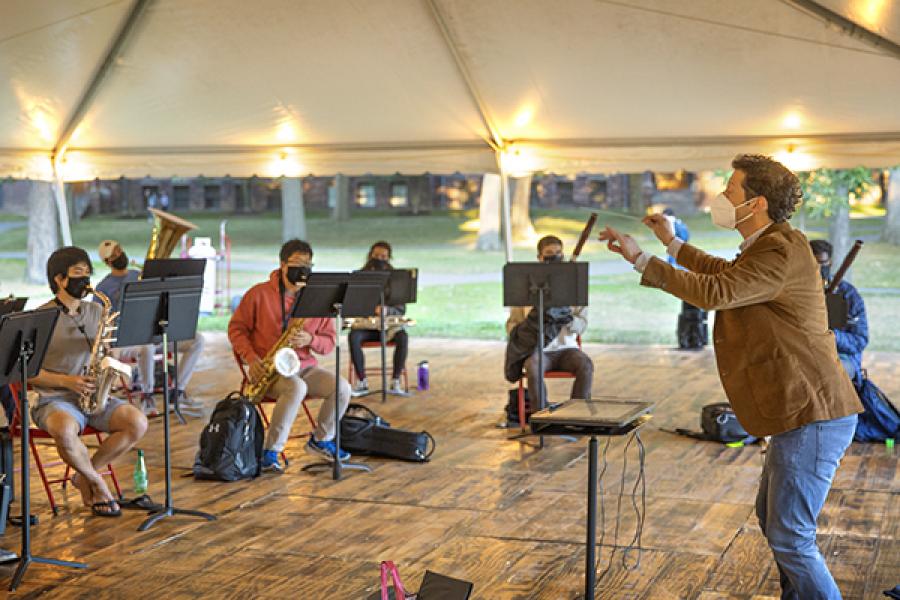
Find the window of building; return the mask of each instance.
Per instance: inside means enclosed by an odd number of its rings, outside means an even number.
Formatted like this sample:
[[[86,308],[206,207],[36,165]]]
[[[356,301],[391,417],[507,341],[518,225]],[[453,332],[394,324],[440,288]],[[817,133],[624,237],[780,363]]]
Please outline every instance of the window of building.
[[[221,202],[221,185],[204,185],[204,208],[210,210],[208,209],[216,210],[220,208]]]
[[[173,187],[173,210],[190,210],[190,187],[186,185],[177,185]]]
[[[377,206],[376,188],[373,183],[361,183],[357,185],[356,194],[356,203],[359,207],[368,208],[373,208]]]
[[[405,182],[393,182],[391,186],[390,207],[406,207],[409,205],[408,190],[408,184]]]

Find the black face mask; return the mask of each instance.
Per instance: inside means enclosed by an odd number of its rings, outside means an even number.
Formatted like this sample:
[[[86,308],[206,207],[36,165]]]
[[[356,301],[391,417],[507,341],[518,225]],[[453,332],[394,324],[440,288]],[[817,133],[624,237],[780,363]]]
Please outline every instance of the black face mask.
[[[82,277],[69,277],[66,285],[64,289],[68,294],[74,298],[79,299],[83,298],[87,295],[87,291],[90,286],[90,276],[84,276]]]
[[[547,263],[559,263],[563,261],[563,254],[553,254],[555,255],[543,256],[542,258],[542,262]]]
[[[380,259],[371,258],[367,263],[365,270],[387,270],[391,267],[389,261]]]
[[[128,257],[123,251],[119,256],[110,263],[110,265],[113,269],[120,270],[126,268],[128,264]]]
[[[286,280],[293,285],[303,282],[305,283],[311,273],[311,269],[306,266],[288,266],[286,274]]]
[[[828,281],[830,280],[830,272],[831,266],[828,264],[820,264],[820,273],[823,280]]]

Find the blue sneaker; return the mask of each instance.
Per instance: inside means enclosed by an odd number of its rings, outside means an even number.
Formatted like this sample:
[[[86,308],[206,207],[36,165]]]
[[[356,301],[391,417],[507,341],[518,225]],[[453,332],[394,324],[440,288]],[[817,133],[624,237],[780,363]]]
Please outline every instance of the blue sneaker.
[[[278,460],[279,454],[278,452],[270,450],[265,450],[262,462],[261,468],[263,472],[278,473],[283,473],[283,467]]]
[[[334,460],[336,446],[333,441],[319,441],[314,439],[311,435],[309,440],[305,447],[306,451],[309,453],[318,455],[330,461]],[[341,461],[346,461],[351,458],[351,454],[341,448],[339,457]]]

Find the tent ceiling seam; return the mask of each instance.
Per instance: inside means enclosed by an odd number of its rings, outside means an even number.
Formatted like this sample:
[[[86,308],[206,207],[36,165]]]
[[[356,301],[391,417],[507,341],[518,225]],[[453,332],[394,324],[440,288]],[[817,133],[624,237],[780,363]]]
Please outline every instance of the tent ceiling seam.
[[[637,11],[647,12],[694,22],[774,37],[786,39],[819,46],[828,47],[854,52],[878,56],[884,56],[883,52],[850,47],[837,44],[830,44],[807,38],[758,29],[741,25],[686,15],[668,11],[629,4],[625,2],[614,0],[595,0],[595,2]],[[786,3],[791,0],[781,0]]]
[[[52,151],[54,161],[65,152],[66,146],[96,97],[100,87],[108,74],[130,35],[135,28],[146,7],[153,0],[135,0],[132,6],[112,40],[110,46],[84,90],[72,113],[68,119]]]
[[[465,86],[475,104],[484,125],[490,135],[489,143],[497,152],[504,147],[504,141],[491,116],[489,109],[480,92],[457,46],[437,0],[424,0],[427,5],[459,72]]]
[[[852,38],[857,38],[879,50],[878,54],[883,55],[887,54],[900,60],[900,45],[895,42],[868,29],[813,0],[781,0],[782,2],[803,13],[817,18],[840,28],[844,34]]]
[[[516,138],[508,142],[519,144],[530,144],[548,147],[640,147],[701,146],[763,142],[777,142],[789,144],[812,143],[863,143],[900,141],[900,131],[894,132],[850,133],[837,133],[789,135],[746,135],[724,136],[670,137],[624,138]]]
[[[152,147],[70,147],[67,151],[90,154],[253,154],[294,149],[315,153],[329,154],[343,152],[382,152],[468,150],[493,150],[493,146],[484,140],[457,142],[416,142],[345,144],[293,144],[259,145],[164,146]]]

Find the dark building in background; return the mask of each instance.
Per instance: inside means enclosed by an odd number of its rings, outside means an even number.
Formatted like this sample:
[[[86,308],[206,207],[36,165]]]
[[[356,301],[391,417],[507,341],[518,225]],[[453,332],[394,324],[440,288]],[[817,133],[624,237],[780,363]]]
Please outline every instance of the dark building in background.
[[[192,178],[125,178],[66,183],[67,194],[73,218],[95,215],[143,217],[150,206],[178,213],[212,212],[237,214],[281,211],[281,178],[250,177],[246,178],[219,177],[213,178],[200,176]],[[691,173],[644,173],[635,174],[580,174],[573,177],[554,174],[534,174],[531,184],[531,205],[538,208],[596,207],[642,214],[649,205],[663,204],[674,207],[681,215],[696,211],[697,202]],[[361,175],[346,178],[352,211],[395,211],[401,214],[419,214],[434,211],[475,209],[479,206],[482,175],[461,173],[409,175],[397,173],[393,175]],[[335,206],[335,177],[310,176],[302,178],[304,204],[309,211],[327,212]],[[0,181],[0,210],[26,214],[29,181]]]

